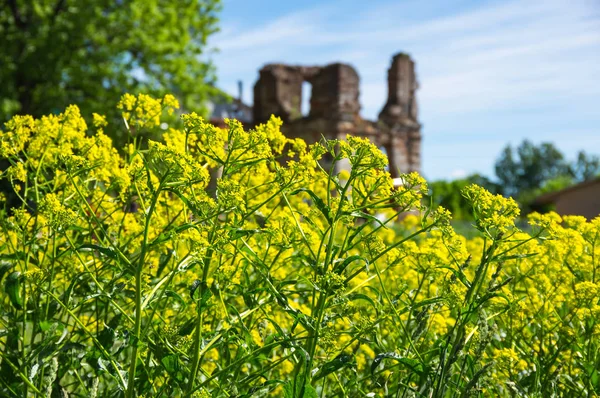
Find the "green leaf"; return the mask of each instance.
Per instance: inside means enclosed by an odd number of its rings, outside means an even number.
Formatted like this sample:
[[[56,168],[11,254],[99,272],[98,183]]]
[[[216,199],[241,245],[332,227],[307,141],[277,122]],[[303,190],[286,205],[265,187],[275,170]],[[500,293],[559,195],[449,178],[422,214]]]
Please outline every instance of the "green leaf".
[[[288,308],[284,311],[294,318],[294,322],[290,330],[293,333],[299,322],[307,330],[315,330],[315,319],[310,316],[305,314],[298,310],[296,310],[288,306]]]
[[[510,283],[514,278],[511,276],[512,277],[508,277],[504,280],[498,284],[493,286],[489,289],[490,292],[494,292],[500,289]]]
[[[159,264],[157,270],[156,275],[157,279],[161,274],[164,269],[173,256],[174,252],[173,250],[169,250],[165,253],[161,253],[159,259]]]
[[[4,276],[10,269],[14,267],[14,265],[10,263],[5,263],[1,265],[0,266],[0,281],[2,280]]]
[[[310,195],[318,209],[324,216],[329,223],[331,224],[332,221],[330,215],[330,208],[324,203],[322,199],[315,194],[312,190],[305,188],[301,188],[292,192],[291,195],[295,195],[301,192],[305,192]]]
[[[100,357],[98,357],[97,362],[98,370],[99,368],[102,371],[110,372],[109,368],[110,364],[107,365],[106,361]]]
[[[422,364],[418,360],[409,358],[403,357],[396,353],[392,352],[388,352],[386,353],[380,353],[375,357],[371,366],[371,373],[373,374],[381,362],[385,359],[392,359],[404,365],[418,374],[421,375],[426,372]]]
[[[428,299],[426,299],[412,305],[411,308],[414,309],[420,308],[420,307],[438,303],[443,301],[444,299],[443,297],[439,296]]]
[[[288,382],[284,384],[283,389],[283,398],[296,398],[293,389],[293,382],[288,381]],[[317,391],[309,384],[304,385],[304,391],[301,398],[318,398]],[[298,394],[300,391],[300,386],[297,386]]]
[[[502,262],[511,260],[522,259],[533,257],[538,255],[539,253],[535,252],[534,253],[516,254],[515,255],[501,256],[494,258],[490,261],[495,262]]]
[[[596,369],[591,366],[586,367],[591,374],[590,379],[591,384],[597,389],[600,387],[600,374],[597,369]]]
[[[199,301],[199,305],[203,307],[207,304],[209,300],[212,295],[211,289],[209,289],[206,283],[199,280],[194,280],[190,288],[190,294],[191,298],[195,301]],[[199,298],[195,297],[195,295],[198,290],[201,292],[202,296]]]
[[[165,368],[170,374],[175,374],[178,370],[179,372],[179,359],[177,355],[173,354],[166,356],[162,358],[161,362]]]
[[[371,297],[361,293],[355,293],[348,295],[348,301],[359,300],[364,300],[371,304],[373,307],[377,316],[379,316],[379,312],[378,308],[376,304]]]
[[[487,369],[493,365],[493,362],[491,362],[485,365],[478,371],[477,371],[473,377],[466,386],[465,385],[464,391],[462,396],[465,397],[469,396],[469,391],[475,387],[477,383],[480,378],[487,370]]]
[[[306,384],[305,387],[304,393],[302,398],[318,398],[317,392],[313,386],[309,384]]]
[[[344,367],[350,366],[354,363],[354,359],[353,355],[341,354],[335,358],[331,361],[324,364],[317,372],[313,377],[313,381],[316,381]]]
[[[69,285],[63,294],[62,301],[64,304],[69,305],[72,292],[76,283],[80,282],[80,276],[81,276],[87,273],[82,273],[84,274],[79,274],[73,278]]]
[[[259,229],[232,229],[230,232],[230,237],[229,235],[230,240],[236,240],[240,238],[246,237],[261,232]]]
[[[191,334],[195,327],[196,323],[196,317],[192,317],[194,318],[191,318],[179,328],[178,335],[181,336],[186,336],[190,334]]]
[[[385,224],[383,224],[381,220],[378,219],[378,218],[361,211],[353,211],[351,212],[346,212],[344,213],[356,218],[363,218],[371,221],[377,224],[381,227],[385,228]]]
[[[440,266],[436,268],[446,269],[452,272],[455,277],[468,288],[470,288],[471,284],[462,270],[460,269],[457,270],[449,266]]]
[[[283,394],[284,398],[294,398],[293,389],[293,383],[289,382],[288,382],[284,384],[283,389]]]
[[[499,292],[492,292],[494,293],[489,293],[485,295],[477,301],[477,307],[481,306],[483,304],[487,301],[497,297],[504,299],[507,303],[509,305],[511,304],[511,300],[506,294]]]
[[[114,260],[118,260],[118,256],[115,250],[110,248],[102,247],[98,245],[92,244],[83,244],[76,250],[81,251],[88,251],[95,250],[104,255]]]
[[[8,254],[4,253],[5,254],[0,254],[0,260],[22,260],[26,258],[26,256],[24,252],[15,252],[17,253],[12,253]]]
[[[16,271],[10,274],[7,278],[5,282],[4,288],[10,299],[12,305],[17,309],[22,309],[23,304],[22,299],[20,293],[20,282],[22,278],[20,272]]]
[[[41,331],[44,332],[48,331],[51,328],[52,324],[51,322],[45,321],[41,321],[39,324]]]
[[[353,255],[344,259],[342,263],[334,267],[334,272],[338,274],[341,274],[352,262],[357,261],[359,260],[364,262],[368,272],[369,261],[363,257],[359,255]]]
[[[196,291],[200,286],[201,285],[201,281],[197,279],[193,281],[190,287],[190,296],[193,300],[194,299],[194,295]]]
[[[180,294],[176,292],[171,290],[168,290],[164,293],[166,297],[171,297],[173,298],[182,305],[184,309],[187,307],[187,304],[183,298]]]

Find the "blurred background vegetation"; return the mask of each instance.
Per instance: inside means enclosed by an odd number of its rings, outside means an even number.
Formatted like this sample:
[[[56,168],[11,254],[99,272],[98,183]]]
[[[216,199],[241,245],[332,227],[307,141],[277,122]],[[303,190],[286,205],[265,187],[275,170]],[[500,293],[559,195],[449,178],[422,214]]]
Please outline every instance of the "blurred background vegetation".
[[[451,211],[455,220],[472,221],[471,211],[460,194],[461,189],[470,184],[474,183],[484,187],[493,193],[515,198],[521,206],[523,215],[532,211],[544,211],[551,210],[535,203],[536,198],[546,193],[558,191],[581,182],[592,180],[600,175],[600,158],[582,151],[578,153],[576,159],[570,160],[566,159],[562,152],[551,143],[546,142],[537,145],[525,139],[517,148],[508,145],[502,150],[495,163],[495,179],[478,174],[473,174],[461,179],[451,180],[439,180],[430,183],[430,199],[434,206],[443,206]]]
[[[0,9],[0,125],[16,114],[30,114],[35,117],[59,113],[69,104],[79,104],[83,117],[90,121],[93,111],[105,114],[114,127],[108,130],[119,149],[129,138],[115,105],[123,93],[146,93],[156,97],[169,93],[175,94],[185,111],[193,111],[208,117],[208,101],[227,101],[229,97],[216,87],[217,70],[211,60],[212,49],[207,40],[219,30],[219,18],[222,7],[221,0],[181,0],[176,2],[160,0],[88,0],[81,2],[62,0],[5,0]],[[441,180],[430,183],[431,200],[434,205],[447,207],[457,220],[471,220],[470,212],[460,194],[461,188],[475,182],[494,193],[515,197],[521,205],[524,213],[537,209],[534,200],[544,193],[551,192],[594,178],[600,174],[600,158],[581,151],[575,159],[566,159],[562,152],[551,143],[536,144],[524,140],[517,148],[506,146],[497,157],[494,177],[476,174],[454,180]],[[168,124],[145,133],[147,137],[158,139]],[[176,123],[177,117],[173,116],[168,123]]]
[[[176,1],[152,0],[88,0],[84,1],[50,0],[4,0],[0,9],[0,123],[4,123],[14,114],[30,114],[35,117],[63,111],[68,104],[79,104],[85,118],[89,120],[92,112],[103,113],[115,121],[121,118],[114,107],[123,93],[146,93],[158,97],[168,93],[175,94],[184,108],[205,114],[207,100],[222,93],[215,87],[216,73],[209,56],[211,51],[207,44],[208,37],[217,31],[221,4],[219,0],[180,0]],[[124,142],[124,137],[117,135],[116,139]]]

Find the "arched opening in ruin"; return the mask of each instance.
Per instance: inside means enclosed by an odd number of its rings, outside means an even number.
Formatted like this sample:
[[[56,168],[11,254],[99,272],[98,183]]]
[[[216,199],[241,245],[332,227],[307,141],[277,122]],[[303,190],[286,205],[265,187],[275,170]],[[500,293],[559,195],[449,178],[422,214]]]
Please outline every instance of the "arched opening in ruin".
[[[312,93],[312,87],[311,83],[307,81],[303,81],[302,85],[301,96],[301,113],[302,117],[307,117],[310,112],[310,104]]]
[[[398,153],[394,149],[391,143],[388,143],[383,146],[382,150],[386,155],[388,159],[388,165],[385,170],[389,172],[392,178],[398,178],[401,172],[400,168],[398,167],[398,163],[401,159],[397,159]]]
[[[259,78],[254,87],[253,124],[265,123],[272,114],[280,116],[284,122],[282,129],[289,137],[302,138],[311,143],[318,141],[323,136],[328,139],[344,137],[348,134],[358,134],[371,137],[378,147],[382,146],[389,160],[388,171],[394,179],[400,174],[420,169],[421,126],[418,122],[415,93],[418,86],[414,70],[414,63],[406,54],[395,55],[388,71],[388,98],[376,121],[360,117],[359,86],[359,76],[355,69],[348,64],[336,63],[323,66],[305,66],[278,64],[267,64],[260,70]],[[324,159],[324,163],[331,163],[330,159]]]
[[[386,148],[384,145],[380,145],[378,148],[388,159],[388,164],[385,168],[385,171],[389,171],[390,169],[390,161],[387,149]]]

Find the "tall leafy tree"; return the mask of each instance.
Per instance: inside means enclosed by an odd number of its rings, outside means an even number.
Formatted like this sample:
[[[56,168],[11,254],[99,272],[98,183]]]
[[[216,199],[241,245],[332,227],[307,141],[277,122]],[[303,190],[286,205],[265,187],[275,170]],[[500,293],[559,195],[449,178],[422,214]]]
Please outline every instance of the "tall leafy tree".
[[[495,172],[498,179],[499,183],[503,188],[504,194],[515,196],[522,192],[540,188],[547,181],[570,173],[569,165],[564,156],[552,143],[543,143],[538,146],[525,139],[517,149],[513,149],[510,145],[505,147],[495,164]]]
[[[480,174],[473,174],[463,178],[450,181],[440,180],[429,183],[430,195],[429,199],[434,207],[441,206],[447,209],[452,213],[454,220],[468,220],[472,219],[472,209],[461,193],[462,189],[471,184],[476,184],[495,194],[501,193],[501,187],[492,181],[487,177]]]
[[[201,112],[206,98],[219,93],[214,87],[215,71],[209,59],[207,38],[218,29],[218,15],[221,0],[87,0],[0,0],[0,106],[0,121],[5,121],[15,113],[40,115],[61,111],[72,102],[82,106],[84,115],[88,117],[92,110],[110,113],[121,94],[125,92],[145,92],[159,96],[168,92],[175,93],[185,108]]]
[[[572,163],[571,168],[571,173],[576,181],[586,181],[600,176],[600,160],[599,156],[586,154],[584,151],[580,151],[577,156],[577,159]]]

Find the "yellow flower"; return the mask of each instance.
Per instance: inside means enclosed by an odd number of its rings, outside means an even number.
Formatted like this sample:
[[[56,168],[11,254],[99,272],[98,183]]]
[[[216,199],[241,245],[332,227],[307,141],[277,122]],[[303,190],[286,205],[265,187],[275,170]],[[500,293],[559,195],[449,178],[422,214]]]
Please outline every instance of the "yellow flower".
[[[8,175],[15,179],[19,181],[26,182],[27,182],[27,171],[23,163],[21,162],[20,162],[15,165],[10,167],[8,170]]]
[[[597,297],[600,290],[598,285],[592,282],[585,281],[587,282],[581,282],[575,285],[575,289],[574,290],[577,297],[581,300],[587,302]]]
[[[514,228],[514,224],[516,217],[521,213],[517,203],[511,198],[505,198],[500,195],[495,195],[479,186],[473,184],[466,187],[462,190],[462,194],[472,205],[477,227],[483,232],[490,234],[495,231],[502,233]]]
[[[172,114],[174,109],[179,109],[180,107],[178,100],[172,95],[168,94],[164,96],[162,103],[163,106],[167,108],[169,114]]]
[[[92,114],[93,118],[93,125],[98,128],[100,128],[105,127],[108,123],[105,116],[97,114],[98,113],[94,113]]]
[[[50,193],[43,198],[40,204],[40,208],[43,214],[49,219],[52,226],[57,229],[61,229],[74,224],[77,222],[78,218],[77,214],[73,210],[66,208],[56,194]]]

